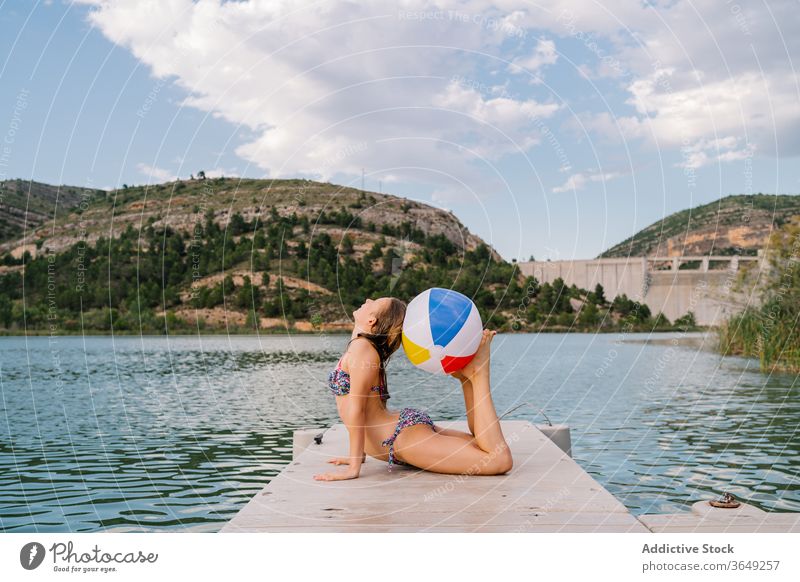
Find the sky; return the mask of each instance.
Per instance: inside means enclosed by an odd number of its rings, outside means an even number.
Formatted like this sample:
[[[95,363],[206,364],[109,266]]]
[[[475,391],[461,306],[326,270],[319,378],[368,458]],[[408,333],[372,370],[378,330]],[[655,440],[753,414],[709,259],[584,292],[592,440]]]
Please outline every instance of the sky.
[[[127,184],[157,183],[198,173],[255,178],[310,178],[390,193],[450,210],[473,232],[494,246],[505,259],[589,259],[670,213],[739,193],[797,194],[800,190],[800,84],[794,65],[800,62],[800,17],[795,2],[730,0],[670,1],[517,0],[417,1],[142,0],[0,1],[0,180],[13,178],[108,189]]]

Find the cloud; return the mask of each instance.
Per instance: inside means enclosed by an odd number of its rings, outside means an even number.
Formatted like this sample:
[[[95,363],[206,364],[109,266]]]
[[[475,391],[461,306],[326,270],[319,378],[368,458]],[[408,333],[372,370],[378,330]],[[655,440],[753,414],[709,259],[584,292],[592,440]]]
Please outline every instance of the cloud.
[[[561,193],[571,191],[575,191],[583,189],[586,184],[590,182],[603,182],[611,180],[624,175],[622,172],[593,172],[589,171],[572,174],[567,179],[561,186],[554,187],[552,190],[553,193]]]
[[[763,3],[747,0],[722,5],[712,0],[616,1],[611,5],[590,0],[549,0],[527,5],[506,0],[346,1],[300,4],[287,0],[224,2],[220,0],[79,0],[90,7],[87,19],[113,42],[125,47],[159,78],[168,78],[187,92],[183,103],[231,123],[245,136],[234,152],[270,177],[305,176],[329,180],[335,174],[358,177],[364,167],[378,179],[428,182],[440,194],[466,182],[481,190],[496,186],[494,165],[502,158],[535,149],[541,142],[533,120],[552,117],[551,128],[559,130],[559,112],[574,112],[562,127],[574,129],[582,140],[585,131],[630,150],[629,140],[658,151],[680,152],[684,168],[740,160],[752,155],[800,156],[800,90],[791,59],[800,52],[800,37],[787,27],[796,20],[796,4],[788,0]],[[572,66],[577,82],[561,87],[525,83],[531,76],[556,71],[564,79]],[[582,187],[593,180],[583,172],[558,188]],[[525,84],[525,97],[508,95],[507,83]],[[555,49],[568,45],[576,53],[571,63]],[[487,78],[501,80],[481,87]]]
[[[231,177],[236,176],[235,168],[233,169],[217,168],[208,170],[204,170],[206,178]]]
[[[556,51],[555,44],[552,40],[540,39],[535,48],[532,55],[515,59],[507,69],[514,74],[519,74],[527,72],[532,73],[537,71],[546,65],[551,65],[556,63],[558,56]]]
[[[556,19],[563,34],[582,41],[587,54],[598,52],[605,41],[624,76],[623,87],[627,94],[628,111],[584,112],[569,124],[575,130],[581,122],[585,128],[610,141],[641,140],[654,149],[681,150],[689,154],[681,165],[696,168],[710,163],[741,160],[755,153],[787,158],[800,155],[800,88],[792,60],[800,51],[800,40],[789,28],[789,22],[796,22],[796,3],[785,0],[765,4],[749,0],[721,5],[711,0],[664,2],[656,10],[624,1],[601,14],[586,3],[568,0]]]
[[[728,162],[752,158],[755,153],[755,144],[740,145],[740,138],[733,136],[727,136],[726,138],[706,140],[702,139],[682,148],[682,161],[674,164],[675,167],[696,169],[714,162]]]
[[[483,16],[466,20],[453,11],[465,10],[463,3],[445,1],[424,11],[417,2],[378,1],[367,3],[343,1],[301,5],[290,1],[240,2],[173,0],[80,0],[92,6],[87,17],[107,38],[131,51],[157,78],[170,78],[188,93],[182,104],[205,111],[247,130],[247,137],[234,152],[269,177],[306,176],[326,180],[338,173],[358,177],[363,167],[375,174],[384,172],[406,180],[424,180],[447,188],[455,181],[492,181],[482,165],[537,145],[531,116],[548,117],[560,109],[554,101],[484,93],[453,81],[455,75],[463,79],[506,68],[513,57],[504,51],[514,19],[497,7],[478,2],[468,12]],[[546,62],[553,43],[542,42],[533,57]]]
[[[148,178],[148,184],[153,183],[159,183],[177,180],[177,176],[168,170],[149,165],[145,163],[138,163],[136,167],[139,172]]]

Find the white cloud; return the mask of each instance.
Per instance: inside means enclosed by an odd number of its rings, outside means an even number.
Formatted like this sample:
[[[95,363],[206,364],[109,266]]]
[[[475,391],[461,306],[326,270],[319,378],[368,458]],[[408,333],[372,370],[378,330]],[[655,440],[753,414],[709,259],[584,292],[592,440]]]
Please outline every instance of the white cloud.
[[[774,125],[777,121],[800,130],[800,114],[787,83],[763,79],[756,73],[746,72],[735,78],[704,82],[695,86],[687,73],[681,74],[673,68],[655,71],[652,75],[632,82],[628,87],[631,97],[625,102],[636,109],[637,115],[615,116],[607,112],[581,115],[568,125],[577,132],[591,131],[612,142],[621,143],[628,140],[643,140],[656,150],[681,150],[685,160],[676,166],[697,168],[711,163],[739,160],[751,157],[758,151],[779,155],[793,156],[800,152],[793,140],[795,136]],[[776,133],[783,138],[776,141]]]
[[[475,169],[483,157],[491,161],[537,144],[530,116],[548,117],[560,108],[553,103],[481,92],[453,83],[453,76],[489,75],[487,68],[508,66],[503,47],[515,18],[496,6],[441,1],[433,12],[413,1],[338,2],[304,5],[286,0],[237,2],[174,0],[80,0],[93,6],[88,19],[112,41],[127,48],[159,78],[170,77],[188,93],[182,105],[194,107],[249,130],[249,137],[234,152],[272,177],[304,175],[328,180],[336,173],[360,177],[361,169],[445,184],[490,179],[483,170]],[[474,19],[454,18],[448,8],[483,17]],[[546,42],[537,54],[548,60]],[[415,168],[429,168],[424,178]]]
[[[540,39],[531,55],[514,59],[512,63],[508,68],[510,72],[517,74],[537,72],[541,68],[546,65],[551,65],[556,63],[558,56],[556,51],[555,44],[552,40]]]
[[[696,167],[715,162],[741,160],[755,153],[783,157],[800,155],[800,87],[792,62],[800,51],[800,39],[790,25],[797,22],[796,4],[787,0],[765,3],[751,0],[720,4],[711,0],[664,2],[655,10],[637,2],[622,0],[600,13],[595,3],[566,0],[552,30],[583,41],[588,56],[604,42],[614,53],[609,55],[626,75],[624,86],[630,97],[627,102],[636,113],[591,112],[583,114],[569,125],[574,128],[581,122],[590,130],[607,139],[618,142],[630,139],[643,140],[655,149],[688,150],[686,166]]]
[[[499,139],[490,137],[474,140],[466,140],[466,134],[474,132],[475,128],[474,124],[452,123],[452,129],[443,129],[442,133],[458,140],[481,157],[491,160],[497,160],[505,154],[515,152],[522,153],[540,142],[538,135],[531,131],[531,121],[536,118],[547,118],[558,112],[560,105],[553,103],[540,103],[534,100],[524,100],[514,99],[507,96],[491,97],[484,97],[476,90],[454,81],[447,86],[444,92],[432,98],[432,104],[485,125],[489,128],[489,133],[499,134]]]
[[[792,61],[800,52],[800,36],[788,27],[797,21],[795,2],[775,0],[766,5],[755,0],[737,0],[735,5],[706,0],[650,2],[619,0],[612,4],[586,0],[547,0],[527,6],[513,0],[335,1],[305,5],[288,0],[225,2],[221,0],[79,0],[92,6],[88,19],[112,41],[127,48],[159,78],[169,78],[188,93],[184,103],[237,125],[248,136],[235,153],[273,177],[304,175],[328,179],[335,173],[360,177],[361,168],[402,181],[424,180],[443,192],[459,182],[487,186],[492,172],[478,167],[540,144],[531,116],[550,117],[572,105],[576,110],[567,125],[619,144],[631,140],[685,155],[681,165],[692,168],[754,155],[793,156],[800,154],[800,93]],[[495,91],[509,82],[524,83],[521,66],[536,73],[575,66],[577,83],[549,95],[546,84],[527,85],[537,96],[514,97]],[[629,98],[622,104],[612,98],[605,112],[585,105],[589,100],[602,105],[609,96],[606,88],[593,85],[597,79],[617,84]],[[452,81],[453,77],[499,80],[486,91]],[[563,39],[579,51],[573,65],[557,54]],[[589,179],[581,172],[571,185],[584,186]]]
[[[728,162],[752,158],[755,153],[755,146],[751,144],[740,146],[740,140],[735,136],[729,136],[725,138],[708,140],[702,139],[682,148],[682,161],[673,165],[677,167],[688,168],[698,168],[716,162]]]
[[[147,184],[170,182],[180,178],[171,171],[144,163],[138,163],[136,167],[141,174],[147,177]],[[236,175],[236,169],[227,169],[218,167],[213,169],[203,170],[205,174],[206,178],[231,177]],[[197,172],[192,172],[191,175],[197,177]]]
[[[575,191],[583,189],[586,184],[590,182],[605,182],[619,177],[625,174],[618,172],[593,172],[581,172],[570,175],[563,184],[552,189],[552,193],[561,193],[571,191]]]
[[[147,182],[148,184],[155,183],[159,183],[173,181],[178,177],[168,170],[160,168],[144,163],[138,163],[136,167],[139,172],[148,178]]]
[[[235,169],[231,170],[223,168],[215,168],[208,170],[204,170],[206,178],[229,177],[235,177],[236,175]]]

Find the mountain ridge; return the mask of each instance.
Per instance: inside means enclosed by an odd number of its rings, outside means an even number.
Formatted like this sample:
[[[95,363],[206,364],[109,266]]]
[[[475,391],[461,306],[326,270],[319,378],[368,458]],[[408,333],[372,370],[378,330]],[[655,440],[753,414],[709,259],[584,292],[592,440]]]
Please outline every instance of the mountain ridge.
[[[800,195],[771,195],[759,193],[748,195],[729,195],[708,203],[673,213],[640,230],[630,237],[602,252],[595,258],[623,258],[629,256],[645,256],[734,255],[756,255],[758,250],[765,248],[772,232],[800,213]]]
[[[495,260],[503,260],[497,251],[463,225],[453,213],[397,196],[307,180],[294,179],[282,180],[226,178],[187,179],[152,185],[125,187],[111,191],[64,186],[52,186],[31,181],[41,190],[48,186],[52,197],[54,192],[68,192],[70,197],[58,214],[52,201],[50,210],[54,212],[46,228],[42,228],[43,220],[29,221],[30,232],[25,240],[10,238],[0,241],[0,252],[9,252],[33,245],[42,250],[61,251],[83,238],[86,242],[94,242],[103,233],[122,231],[128,223],[149,224],[183,229],[192,228],[197,207],[206,208],[212,205],[216,222],[223,224],[237,211],[246,221],[257,217],[265,207],[275,207],[278,213],[291,212],[312,217],[334,206],[347,208],[349,213],[363,223],[374,223],[379,230],[384,224],[395,228],[406,221],[430,235],[442,234],[455,244],[471,251],[481,244],[487,244]],[[84,208],[78,207],[85,195],[90,199]],[[19,179],[10,182],[28,184]],[[107,220],[112,211],[113,223]],[[81,219],[73,216],[77,212]]]

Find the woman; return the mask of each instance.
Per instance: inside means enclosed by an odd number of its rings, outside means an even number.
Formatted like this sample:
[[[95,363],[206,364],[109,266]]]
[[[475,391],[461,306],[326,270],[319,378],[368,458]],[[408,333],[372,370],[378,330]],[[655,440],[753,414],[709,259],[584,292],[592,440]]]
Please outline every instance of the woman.
[[[496,475],[508,472],[513,464],[510,449],[504,438],[491,396],[489,370],[491,342],[496,332],[484,330],[477,354],[466,367],[451,375],[460,381],[464,395],[470,433],[437,427],[425,412],[415,408],[405,408],[399,412],[387,410],[385,402],[389,397],[386,381],[385,367],[389,357],[401,346],[401,333],[406,307],[404,302],[391,296],[374,300],[369,299],[353,313],[355,325],[347,348],[337,366],[329,375],[329,386],[335,397],[339,414],[349,433],[349,456],[327,461],[336,465],[349,465],[345,470],[314,475],[315,480],[330,481],[357,478],[367,454],[377,459],[389,462],[389,471],[393,464],[406,464],[434,472],[452,474]]]

